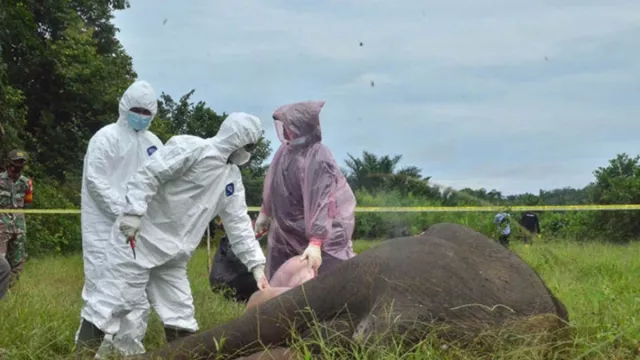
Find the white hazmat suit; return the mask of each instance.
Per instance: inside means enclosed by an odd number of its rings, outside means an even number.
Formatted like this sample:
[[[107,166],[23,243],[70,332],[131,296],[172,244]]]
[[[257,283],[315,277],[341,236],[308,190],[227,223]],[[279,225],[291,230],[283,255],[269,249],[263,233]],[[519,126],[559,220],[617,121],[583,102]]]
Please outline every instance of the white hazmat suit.
[[[91,295],[98,284],[100,270],[105,264],[107,257],[105,250],[113,226],[125,205],[126,180],[156,151],[163,146],[159,138],[147,129],[157,112],[157,104],[156,95],[152,87],[146,81],[137,81],[128,88],[119,101],[119,116],[116,122],[103,127],[90,139],[84,161],[81,195],[81,221],[85,283],[82,293],[84,304],[81,316],[88,316],[86,309],[94,307],[94,303],[100,300]],[[144,353],[145,349],[142,343],[146,330],[150,309],[148,304],[141,306],[124,318],[117,336],[112,340],[108,335],[102,345],[108,346],[110,342],[121,352],[128,354]],[[130,122],[130,108],[140,108],[148,110],[151,114],[148,125],[136,132]],[[80,329],[75,335],[77,342]]]
[[[239,166],[249,161],[250,155],[245,149],[256,143],[262,135],[260,120],[256,117],[245,113],[232,113],[225,120],[216,136],[205,139],[188,135],[174,136],[141,167],[127,184],[126,205],[123,214],[112,228],[107,255],[108,261],[91,295],[93,299],[86,313],[87,319],[104,333],[115,333],[120,329],[122,317],[130,311],[144,308],[147,298],[162,320],[169,341],[168,329],[177,330],[180,337],[198,331],[190,285],[187,275],[187,264],[197,248],[208,225],[215,216],[220,216],[224,224],[233,252],[254,274],[258,283],[266,283],[264,272],[265,257],[255,237],[245,198],[245,191]],[[127,241],[127,234],[136,234],[136,260]]]

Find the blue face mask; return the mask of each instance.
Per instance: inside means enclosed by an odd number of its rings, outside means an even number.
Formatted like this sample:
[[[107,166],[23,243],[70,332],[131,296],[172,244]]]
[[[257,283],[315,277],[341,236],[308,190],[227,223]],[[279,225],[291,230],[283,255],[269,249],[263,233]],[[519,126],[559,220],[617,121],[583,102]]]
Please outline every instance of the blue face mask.
[[[151,121],[151,116],[138,114],[133,112],[129,111],[127,116],[129,124],[131,125],[134,130],[139,131],[146,128],[150,123]]]

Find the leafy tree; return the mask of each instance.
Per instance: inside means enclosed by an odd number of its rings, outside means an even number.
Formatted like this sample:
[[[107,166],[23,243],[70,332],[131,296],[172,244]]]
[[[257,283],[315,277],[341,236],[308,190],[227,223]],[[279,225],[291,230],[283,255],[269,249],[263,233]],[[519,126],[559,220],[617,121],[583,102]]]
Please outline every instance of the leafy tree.
[[[0,57],[0,136],[2,137],[0,150],[1,152],[0,159],[11,150],[15,148],[22,148],[24,144],[20,134],[26,123],[26,109],[24,105],[24,97],[21,91],[14,88],[7,82],[6,75],[6,66]],[[0,169],[4,170],[4,163],[0,160]]]
[[[547,191],[543,190],[540,190],[539,195],[540,201],[548,205],[570,205],[589,204],[589,186],[586,187],[581,189],[576,189],[569,187],[560,188]]]
[[[111,23],[113,11],[129,6],[125,1],[87,0],[71,0],[49,1],[22,0],[18,1],[3,1],[0,7],[0,121],[5,131],[2,146],[2,159],[13,148],[23,148],[29,152],[30,160],[24,173],[35,178],[34,208],[78,207],[83,156],[90,136],[101,127],[115,120],[118,115],[118,100],[136,76],[132,69],[132,63],[115,36],[116,29]],[[80,249],[79,217],[51,216],[27,216],[29,234],[28,249],[31,256],[54,251],[59,253]]]
[[[411,194],[431,199],[438,198],[440,194],[438,189],[430,186],[428,183],[431,177],[422,177],[420,169],[414,166],[410,166],[399,169],[396,168],[403,156],[397,155],[391,156],[387,155],[379,157],[367,151],[363,151],[362,158],[357,158],[348,154],[349,159],[345,160],[347,168],[343,170],[351,187],[355,190],[363,189],[369,192],[390,191],[397,191],[404,195]]]
[[[2,57],[6,67],[7,83],[24,96],[23,101],[26,111],[26,125],[20,129],[18,138],[22,140],[34,161],[34,171],[64,182],[66,173],[80,172],[84,150],[89,137],[102,126],[113,121],[117,113],[118,100],[122,93],[135,78],[130,57],[124,51],[115,36],[115,27],[109,23],[112,18],[112,10],[124,8],[127,4],[122,1],[45,1],[26,0],[5,3],[3,14]]]
[[[357,189],[361,188],[370,191],[378,190],[384,187],[385,179],[388,175],[393,175],[397,165],[402,157],[401,155],[389,156],[387,155],[379,157],[367,151],[363,151],[362,158],[357,158],[348,153],[349,158],[345,162],[347,166],[347,179],[349,183],[353,188]]]
[[[589,191],[594,204],[640,204],[640,156],[631,157],[623,152],[610,160],[608,166],[599,168],[594,171],[595,182]],[[640,234],[640,218],[637,211],[602,211],[595,214],[593,221],[593,229],[601,231],[610,236],[611,241],[626,241],[633,238],[637,238]]]

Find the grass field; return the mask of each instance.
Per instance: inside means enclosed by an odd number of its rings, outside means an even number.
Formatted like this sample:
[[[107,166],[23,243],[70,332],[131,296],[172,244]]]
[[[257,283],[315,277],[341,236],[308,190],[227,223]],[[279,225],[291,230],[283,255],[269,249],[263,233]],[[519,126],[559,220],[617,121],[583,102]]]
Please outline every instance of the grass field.
[[[640,335],[640,243],[625,247],[597,244],[582,245],[566,242],[540,243],[526,249],[517,242],[511,248],[534,267],[567,307],[576,336],[571,345],[570,359],[639,359]],[[4,359],[18,360],[27,359],[68,359],[73,347],[73,338],[79,323],[80,295],[83,282],[82,263],[80,255],[64,258],[35,259],[28,262],[19,285],[0,302],[0,348],[4,349]],[[203,330],[237,317],[244,310],[241,306],[227,301],[208,290],[207,255],[205,250],[199,250],[189,265],[189,273],[197,310],[197,318]],[[391,359],[395,358],[412,359],[521,359],[536,358],[534,350],[529,348],[499,350],[491,354],[470,354],[458,349],[425,344],[408,353],[393,348],[368,349],[349,355],[354,359]],[[145,341],[148,350],[160,346],[164,343],[162,326],[153,313]],[[376,243],[358,240],[355,247],[358,252]],[[325,349],[329,355],[332,349]]]

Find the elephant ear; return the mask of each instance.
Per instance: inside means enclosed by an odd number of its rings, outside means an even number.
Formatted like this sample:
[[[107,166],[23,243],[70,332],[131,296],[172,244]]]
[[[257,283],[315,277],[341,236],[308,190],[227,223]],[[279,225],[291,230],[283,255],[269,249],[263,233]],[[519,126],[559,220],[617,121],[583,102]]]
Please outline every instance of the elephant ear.
[[[307,281],[315,277],[314,271],[308,266],[306,262],[300,260],[302,256],[294,256],[285,262],[274,274],[270,281],[270,286],[275,287],[288,287],[290,288],[298,286]]]

